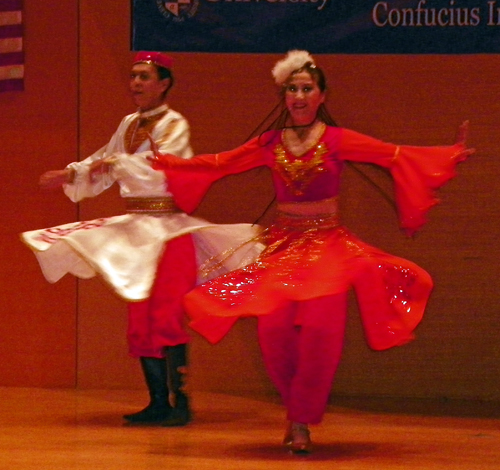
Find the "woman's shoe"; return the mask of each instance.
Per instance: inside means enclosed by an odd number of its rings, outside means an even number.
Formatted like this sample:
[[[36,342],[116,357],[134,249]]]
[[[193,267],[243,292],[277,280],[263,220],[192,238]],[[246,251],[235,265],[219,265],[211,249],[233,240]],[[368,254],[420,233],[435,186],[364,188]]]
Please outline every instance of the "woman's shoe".
[[[312,452],[312,443],[310,437],[310,432],[308,428],[307,424],[293,422],[291,426],[291,442],[288,446],[291,452],[295,454],[308,454]]]
[[[292,443],[293,440],[292,435],[292,421],[287,421],[287,425],[284,438],[283,441],[283,445],[287,447],[290,447]]]

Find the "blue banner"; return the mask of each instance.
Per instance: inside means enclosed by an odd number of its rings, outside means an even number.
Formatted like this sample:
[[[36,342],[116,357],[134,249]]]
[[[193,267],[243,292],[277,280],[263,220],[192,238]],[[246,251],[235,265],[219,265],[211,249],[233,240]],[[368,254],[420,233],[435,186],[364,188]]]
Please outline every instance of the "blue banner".
[[[180,52],[281,53],[293,49],[306,49],[312,53],[375,54],[457,54],[500,53],[500,0],[393,0],[386,1],[364,0],[132,0],[132,49]]]

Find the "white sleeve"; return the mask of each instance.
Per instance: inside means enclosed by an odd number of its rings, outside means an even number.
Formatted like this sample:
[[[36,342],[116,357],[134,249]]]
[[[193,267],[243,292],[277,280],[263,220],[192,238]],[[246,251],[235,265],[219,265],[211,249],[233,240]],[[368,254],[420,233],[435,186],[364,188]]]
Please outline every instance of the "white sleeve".
[[[74,202],[78,202],[85,198],[94,197],[110,187],[115,182],[115,178],[112,173],[100,174],[94,176],[92,183],[89,179],[88,175],[90,165],[95,161],[111,156],[119,144],[120,136],[128,124],[129,115],[122,120],[122,122],[107,144],[85,159],[79,162],[74,162],[65,167],[75,170],[75,176],[72,183],[63,185],[63,189],[66,195]]]
[[[72,183],[63,185],[63,189],[65,193],[73,202],[77,202],[85,198],[93,197],[99,194],[112,185],[115,180],[111,173],[101,174],[97,175],[92,182],[90,180],[88,176],[90,164],[95,161],[104,158],[106,155],[106,145],[81,162],[74,162],[65,167],[75,171],[74,179]]]

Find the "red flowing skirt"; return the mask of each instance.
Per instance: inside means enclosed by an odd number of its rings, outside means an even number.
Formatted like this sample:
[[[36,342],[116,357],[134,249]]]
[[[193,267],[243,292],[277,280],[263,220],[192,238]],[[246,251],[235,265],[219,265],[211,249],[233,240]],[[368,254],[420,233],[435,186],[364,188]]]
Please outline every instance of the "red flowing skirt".
[[[270,314],[289,303],[338,294],[354,287],[368,345],[377,351],[403,344],[413,339],[413,331],[422,319],[426,304],[433,286],[431,277],[426,271],[410,261],[388,254],[361,241],[342,226],[310,226],[304,229],[280,225],[271,226],[266,236],[267,248],[255,262],[243,268],[216,278],[197,287],[185,297],[186,311],[191,320],[190,326],[212,343],[220,341],[238,318]]]

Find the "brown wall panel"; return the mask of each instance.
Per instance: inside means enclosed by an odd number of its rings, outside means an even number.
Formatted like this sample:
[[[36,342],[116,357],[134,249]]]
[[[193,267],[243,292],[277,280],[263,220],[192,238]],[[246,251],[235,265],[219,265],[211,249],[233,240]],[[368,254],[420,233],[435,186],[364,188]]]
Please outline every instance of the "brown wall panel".
[[[68,158],[75,158],[77,147],[77,18],[76,6],[65,1],[50,9],[46,3],[26,0],[24,10],[26,67],[25,72],[25,91],[0,94],[0,173],[3,187],[0,203],[3,222],[0,229],[0,295],[2,300],[0,328],[0,385],[62,387],[75,385],[76,322],[76,281],[70,278],[65,279],[56,286],[50,286],[43,278],[34,256],[18,239],[21,231],[44,227],[76,219],[76,208],[59,193],[43,192],[38,189],[38,177],[43,171],[61,167]]]

